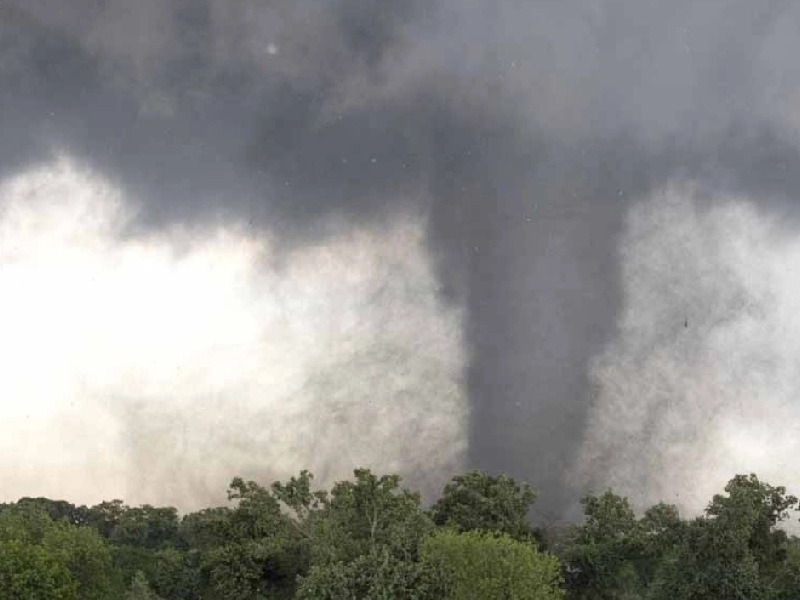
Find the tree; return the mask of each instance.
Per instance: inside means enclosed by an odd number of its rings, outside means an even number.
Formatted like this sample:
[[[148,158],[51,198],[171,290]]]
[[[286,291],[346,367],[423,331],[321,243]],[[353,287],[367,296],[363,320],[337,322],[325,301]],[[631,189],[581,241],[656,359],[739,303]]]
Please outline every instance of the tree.
[[[427,563],[397,558],[385,547],[377,547],[347,563],[339,562],[312,567],[308,575],[302,578],[296,596],[297,600],[438,600],[445,597],[448,588],[444,575]]]
[[[771,576],[786,557],[786,545],[787,537],[786,532],[775,528],[778,523],[789,517],[789,510],[797,506],[798,498],[788,494],[783,486],[775,487],[760,481],[755,474],[735,476],[726,486],[725,491],[728,495],[715,495],[706,512],[708,518],[713,520],[718,528],[736,531],[745,541],[763,576]]]
[[[366,469],[354,470],[354,479],[335,483],[329,493],[311,490],[311,475],[306,472],[284,484],[277,483],[272,486],[272,496],[291,511],[291,522],[310,552],[308,575],[302,578],[298,594],[304,598],[437,598],[435,582],[417,561],[420,541],[433,529],[433,524],[422,509],[419,495],[401,487],[399,477],[395,475],[378,476]]]
[[[235,508],[205,511],[186,520],[183,527],[188,539],[200,543],[202,580],[199,584],[207,597],[245,600],[266,597],[289,597],[293,594],[297,577],[307,569],[307,553],[304,541],[305,535],[292,516],[285,513],[281,502],[272,491],[252,481],[235,478],[229,487],[228,498],[236,502]]]
[[[679,544],[685,532],[686,525],[681,519],[677,508],[672,505],[661,503],[648,508],[638,524],[638,539],[632,546],[633,552],[630,559],[638,575],[641,596],[651,588],[658,577],[666,559],[672,555]]]
[[[658,576],[652,587],[651,596],[654,600],[693,600],[701,598],[763,600],[772,597],[759,576],[758,565],[738,534],[732,530],[721,529],[708,519],[698,518],[687,525],[680,544],[676,547],[675,551],[666,557]]]
[[[181,546],[182,542],[179,537],[179,521],[177,511],[174,507],[163,507],[157,508],[150,505],[143,505],[139,507],[129,507],[122,505],[119,512],[115,515],[113,526],[108,535],[110,541],[117,545],[129,545],[152,549]]]
[[[327,492],[319,490],[312,491],[311,486],[313,475],[308,470],[303,470],[298,477],[292,476],[287,483],[275,482],[271,485],[272,496],[289,509],[293,514],[294,518],[293,522],[304,535],[308,535],[307,525],[312,514],[327,506],[329,500]]]
[[[74,600],[78,599],[76,583],[63,563],[43,547],[17,540],[0,541],[0,588],[4,597],[31,600]]]
[[[190,548],[201,551],[221,545],[225,542],[229,534],[232,509],[228,507],[216,507],[205,509],[185,515],[179,525],[180,536]]]
[[[788,510],[797,505],[797,498],[787,495],[784,487],[774,487],[759,481],[755,475],[737,475],[724,487],[728,495],[715,495],[704,516],[695,520],[686,528],[674,553],[665,563],[659,579],[654,587],[653,597],[678,600],[700,598],[747,598],[753,600],[774,598],[779,592],[781,575],[787,556],[788,541],[785,532],[776,529],[776,525],[788,516]]]
[[[34,498],[28,497],[23,497],[15,504],[18,506],[29,506],[38,508],[45,512],[52,520],[57,521],[62,520],[72,525],[84,525],[88,524],[90,511],[86,506],[76,506],[66,501],[60,500],[52,500],[47,498],[39,497]]]
[[[52,521],[40,504],[24,503],[22,505],[7,507],[0,513],[0,542],[5,548],[5,567],[23,569],[20,573],[29,573],[32,579],[39,578],[48,585],[52,594],[70,594],[70,588],[79,598],[89,600],[106,598],[117,592],[118,578],[112,564],[110,550],[100,536],[92,529],[70,525],[66,520]],[[10,585],[15,586],[23,576],[12,571]],[[30,592],[34,598],[38,592],[32,588]]]
[[[365,469],[354,470],[354,481],[341,481],[334,485],[323,507],[311,516],[309,523],[309,532],[312,551],[312,564],[347,562],[378,547],[386,547],[395,556],[403,560],[412,560],[416,558],[420,540],[433,529],[433,524],[421,508],[420,496],[400,486],[400,477],[395,475],[378,476]]]
[[[105,501],[88,509],[87,523],[97,530],[103,538],[109,539],[122,515],[127,508],[120,499],[116,499],[111,501]]]
[[[48,530],[43,539],[42,545],[59,558],[69,571],[76,583],[78,595],[81,600],[104,600],[114,594],[121,582],[113,566],[111,550],[102,538],[91,528],[71,526],[64,522],[57,522]]]
[[[129,589],[125,592],[124,600],[162,600],[160,596],[153,592],[144,573],[137,571],[132,580]]]
[[[566,579],[570,598],[612,599],[628,597],[639,592],[639,583],[634,560],[641,555],[641,538],[634,513],[626,498],[619,496],[609,490],[600,496],[588,495],[582,499],[585,521],[582,525],[573,527],[568,533],[561,555],[567,564]]]
[[[200,597],[202,578],[202,571],[199,551],[193,550],[183,550],[171,548],[155,550],[149,564],[150,568],[147,578],[154,591],[159,595],[172,600],[193,600]]]
[[[497,598],[505,598],[513,600],[556,600],[564,597],[559,561],[551,555],[541,552],[531,543],[516,540],[507,535],[475,531],[460,533],[450,530],[435,532],[423,542],[421,552],[423,563],[445,574],[444,580],[447,584],[447,591],[443,598],[458,600]]]
[[[533,539],[533,530],[528,519],[529,510],[536,498],[536,492],[527,484],[518,485],[513,478],[506,476],[491,476],[477,471],[473,471],[453,478],[445,487],[442,496],[431,508],[431,514],[435,525],[452,527],[461,532],[472,531],[487,531],[507,534],[519,540]]]
[[[794,600],[800,596],[800,538],[792,537],[787,540],[786,551],[786,558],[780,571],[775,578],[773,583],[776,592],[775,596],[776,600]]]
[[[0,541],[7,541],[14,540],[37,545],[41,545],[45,535],[52,528],[54,524],[47,514],[37,506],[27,505],[18,506],[13,504],[4,506],[0,513]]]

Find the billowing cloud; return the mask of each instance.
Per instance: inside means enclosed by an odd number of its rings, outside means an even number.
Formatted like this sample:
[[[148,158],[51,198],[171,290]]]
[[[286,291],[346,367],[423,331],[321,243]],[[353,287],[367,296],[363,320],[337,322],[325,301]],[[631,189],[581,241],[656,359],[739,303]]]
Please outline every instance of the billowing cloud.
[[[597,392],[582,453],[580,476],[595,487],[612,486],[642,506],[664,500],[694,511],[700,510],[734,473],[754,472],[767,481],[790,486],[800,478],[800,469],[794,459],[800,446],[800,362],[800,237],[789,223],[764,212],[752,198],[709,191],[695,185],[673,183],[632,208],[620,246],[624,298],[615,337],[595,360],[591,372]]]
[[[420,485],[439,484],[461,465],[465,444],[467,410],[462,382],[461,312],[442,304],[424,247],[424,224],[412,216],[383,227],[352,229],[322,243],[278,253],[268,233],[250,231],[246,223],[191,229],[177,227],[142,235],[130,234],[134,205],[108,180],[64,157],[9,178],[0,188],[0,363],[0,417],[3,423],[0,466],[5,501],[24,495],[44,495],[86,502],[112,497],[193,508],[223,499],[227,483],[236,473],[269,481],[308,467],[327,482],[359,466],[406,473]]]
[[[467,449],[466,465],[525,478],[543,491],[537,506],[545,517],[562,518],[582,492],[565,481],[589,423],[592,449],[602,436],[593,422],[593,381],[615,379],[591,359],[608,348],[632,285],[619,267],[617,250],[632,205],[680,177],[716,191],[693,202],[703,216],[731,193],[754,211],[752,222],[782,217],[796,226],[800,193],[798,3],[742,0],[577,0],[569,2],[458,0],[291,0],[5,0],[0,3],[0,178],[25,178],[58,147],[110,182],[123,209],[103,209],[105,257],[136,251],[152,257],[141,290],[182,280],[187,293],[169,292],[163,310],[177,312],[176,305],[211,311],[205,303],[228,289],[223,305],[239,302],[253,332],[280,327],[264,306],[282,299],[286,322],[313,318],[327,331],[348,331],[350,295],[376,299],[359,307],[372,340],[384,339],[385,314],[422,302],[400,280],[424,287],[427,310],[440,325],[424,331],[448,342],[399,357],[379,346],[361,346],[368,368],[351,351],[321,364],[316,344],[293,342],[284,362],[308,398],[330,384],[320,365],[338,374],[335,397],[350,407],[370,406],[351,368],[376,378],[428,366],[463,392],[471,410],[468,431],[454,442],[453,453]],[[398,276],[356,260],[351,268],[375,274],[338,296],[319,278],[325,262],[348,274],[353,247],[394,268]],[[139,439],[173,448],[170,424],[131,400],[128,415],[113,418],[140,431],[139,422],[165,427]],[[222,268],[213,293],[184,273],[189,261],[216,260],[243,269],[238,276]],[[218,334],[183,327],[176,316],[160,329],[196,342]],[[342,429],[359,427],[361,413],[313,413]],[[254,414],[246,408],[227,412],[215,431],[234,430]],[[346,445],[331,444],[320,448],[314,463],[337,464]],[[158,406],[179,405],[168,378],[147,388],[172,399]],[[291,276],[301,263],[316,274],[295,290]],[[402,469],[428,477],[412,453]],[[422,318],[403,312],[403,333]],[[442,390],[443,404],[432,412],[447,414],[452,397]],[[410,448],[416,432],[390,443]],[[297,464],[307,460],[306,447],[298,440]],[[231,358],[251,381],[248,361]],[[451,363],[464,366],[462,379],[452,378]],[[143,459],[130,472],[146,473],[151,464]],[[672,343],[658,334],[646,333],[654,344]],[[700,426],[688,438],[709,439]],[[745,467],[730,454],[732,472]],[[314,294],[338,303],[333,311]],[[721,209],[701,222],[729,215]],[[622,426],[611,420],[609,436]]]

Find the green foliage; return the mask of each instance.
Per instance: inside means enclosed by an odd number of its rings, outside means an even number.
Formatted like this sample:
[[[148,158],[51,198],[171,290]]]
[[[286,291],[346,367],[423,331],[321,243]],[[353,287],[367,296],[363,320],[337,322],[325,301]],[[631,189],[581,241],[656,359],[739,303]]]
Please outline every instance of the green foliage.
[[[360,556],[348,563],[340,562],[312,567],[310,573],[302,579],[296,596],[298,600],[437,600],[445,597],[448,589],[444,575],[429,564],[397,558],[386,547],[371,549],[367,554]]]
[[[184,559],[183,566],[196,568],[193,584],[204,598],[254,599],[268,597],[291,597],[301,563],[298,535],[290,523],[290,519],[282,513],[280,502],[266,489],[254,482],[234,478],[227,494],[236,504],[235,508],[208,510],[186,518],[181,526],[182,534],[196,550],[196,563]],[[182,573],[191,573],[191,568]]]
[[[653,597],[659,599],[690,600],[696,598],[745,598],[755,600],[775,598],[780,592],[780,579],[785,570],[787,554],[787,535],[774,527],[788,516],[788,510],[797,504],[797,499],[786,494],[785,489],[760,482],[755,475],[738,475],[725,488],[728,496],[716,495],[706,511],[706,515],[690,523],[674,551],[666,557],[661,575],[654,587]]]
[[[164,600],[152,590],[145,575],[140,571],[135,573],[129,588],[125,593],[124,600]]]
[[[626,498],[617,495],[609,490],[599,496],[589,495],[582,499],[585,521],[583,525],[574,527],[568,533],[566,542],[560,553],[567,564],[566,580],[570,598],[602,599],[633,598],[640,594],[642,586],[637,568],[647,554],[645,550],[648,540],[631,507]],[[651,527],[657,527],[657,513],[653,513],[652,518],[645,522]]]
[[[404,560],[413,560],[416,556],[419,542],[434,526],[421,508],[419,495],[400,487],[400,478],[396,475],[379,477],[364,469],[354,471],[355,480],[339,482],[334,485],[324,507],[310,516],[309,527],[313,565],[348,561],[365,554],[375,547],[386,547],[397,557]]]
[[[637,520],[627,500],[608,491],[601,496],[587,496],[584,500],[585,524],[572,528],[559,553],[565,561],[568,597],[578,599],[607,599],[640,598],[683,600],[711,598],[746,598],[755,600],[773,598],[792,580],[784,567],[787,554],[787,535],[775,527],[798,502],[782,488],[776,488],[760,482],[754,475],[740,475],[731,480],[725,488],[727,495],[715,495],[703,517],[683,523],[674,507],[662,504],[650,508],[641,519]]]
[[[456,600],[503,598],[514,600],[555,600],[565,597],[561,585],[560,563],[555,557],[541,552],[531,543],[516,540],[507,535],[491,534],[477,531],[462,533],[445,530],[436,533],[422,543],[422,558],[423,562],[444,573],[448,588],[445,598]]]
[[[45,498],[24,498],[15,504],[0,505],[0,598],[87,600],[201,600],[330,599],[407,600],[510,598],[605,600],[795,600],[800,597],[800,541],[780,528],[799,501],[784,489],[761,482],[755,475],[733,477],[721,494],[714,496],[702,517],[683,521],[674,505],[656,504],[638,518],[627,499],[610,491],[583,498],[584,522],[567,528],[551,528],[547,546],[557,557],[540,551],[527,517],[536,495],[528,485],[518,485],[512,478],[473,472],[454,478],[429,512],[422,509],[419,495],[403,487],[399,477],[359,469],[350,480],[337,482],[328,490],[315,490],[310,472],[267,486],[237,478],[231,482],[228,506],[202,510],[180,518],[174,507],[128,506],[118,499],[87,508]]]
[[[787,539],[786,548],[786,557],[780,570],[773,581],[773,585],[776,600],[795,600],[800,597],[800,538],[794,538]]]
[[[46,548],[19,540],[0,541],[0,589],[4,598],[16,598],[30,600],[77,600],[77,584],[64,564]]]
[[[505,533],[517,539],[532,539],[533,533],[528,517],[528,513],[536,498],[536,492],[527,484],[518,485],[513,478],[506,476],[492,476],[475,471],[454,477],[445,487],[441,498],[433,505],[431,512],[434,523],[439,526],[448,526],[462,532],[471,531],[488,531]]]
[[[190,551],[166,548],[155,551],[149,564],[150,568],[147,577],[154,590],[161,596],[174,600],[188,600],[198,598],[200,594],[201,584],[201,578],[200,557],[198,551]]]
[[[10,505],[4,507],[0,512],[0,541],[16,540],[32,544],[41,545],[46,534],[54,525],[52,521],[45,512],[36,507],[28,505],[17,506]]]
[[[774,487],[759,481],[755,474],[747,476],[738,475],[727,484],[725,490],[729,496],[715,495],[706,512],[708,518],[713,520],[717,529],[735,532],[738,538],[744,541],[763,575],[774,575],[774,567],[780,564],[786,557],[786,533],[775,528],[778,523],[789,517],[789,510],[798,505],[798,498],[786,494],[785,487]]]
[[[63,522],[53,524],[43,539],[43,546],[58,556],[69,571],[77,585],[78,595],[83,600],[103,600],[109,597],[116,588],[117,580],[112,564],[112,554],[104,540],[93,530],[87,528],[70,526]]]
[[[87,523],[93,527],[103,538],[110,539],[118,522],[127,508],[120,499],[110,501],[106,501],[90,508],[87,517]]]
[[[171,548],[153,550],[129,545],[112,547],[113,562],[121,572],[123,581],[130,582],[137,572],[142,573],[158,595],[169,598],[181,599],[196,598],[198,593],[201,571],[197,552]]]
[[[190,548],[202,551],[223,544],[229,536],[232,509],[226,507],[204,509],[184,516],[180,524],[180,536]]]
[[[756,600],[770,598],[770,593],[759,577],[758,565],[751,554],[732,531],[722,530],[706,519],[697,519],[688,526],[682,541],[675,551],[666,557],[660,576],[654,583],[651,596],[656,599],[687,600],[697,598],[744,598]]]
[[[309,471],[303,470],[298,477],[291,477],[288,483],[274,482],[271,487],[273,497],[294,513],[294,522],[301,526],[307,523],[313,512],[321,509],[328,505],[328,494],[324,491],[314,491],[310,488],[314,477]],[[309,531],[301,529],[306,535]]]
[[[677,508],[671,505],[660,503],[648,509],[638,523],[637,540],[631,547],[632,551],[629,559],[638,576],[636,591],[640,596],[644,596],[658,578],[667,558],[674,550],[680,542],[686,530],[686,525],[681,519]]]
[[[88,509],[86,523],[106,539],[110,547],[113,565],[119,572],[119,581],[130,583],[139,573],[154,586],[159,593],[169,592],[176,598],[190,598],[198,586],[190,584],[198,578],[198,569],[188,573],[184,565],[187,545],[181,534],[180,523],[176,509],[171,507],[158,508],[148,505],[128,507],[120,499],[101,503]]]
[[[25,502],[21,505],[5,508],[0,514],[0,543],[4,548],[3,568],[12,569],[7,582],[14,590],[21,578],[40,579],[55,596],[73,593],[79,598],[89,600],[108,598],[116,590],[118,578],[112,564],[110,550],[102,539],[94,530],[69,524],[66,520],[53,521],[38,503]],[[31,588],[30,594],[35,598],[39,588]]]
[[[179,521],[176,509],[171,507],[165,508],[158,508],[148,505],[144,505],[140,507],[127,507],[123,506],[114,521],[113,527],[108,536],[111,542],[118,545],[129,545],[154,549],[182,545],[178,535]]]
[[[616,495],[609,490],[600,496],[587,495],[581,502],[584,507],[585,523],[581,531],[581,537],[585,540],[602,540],[607,542],[629,540],[636,527],[636,518],[634,512],[626,498]]]
[[[282,536],[266,536],[262,538],[229,543],[210,552],[204,557],[203,565],[210,577],[211,588],[218,597],[243,600],[267,597],[289,597],[293,589],[295,580],[300,571],[293,552],[294,548],[292,540]]]
[[[306,596],[340,571],[353,574],[354,564],[368,560],[386,567],[375,577],[398,577],[402,580],[414,581],[415,560],[420,540],[432,530],[433,524],[421,508],[419,495],[400,487],[400,478],[396,476],[376,476],[368,470],[355,470],[353,480],[335,483],[330,492],[312,491],[312,475],[306,471],[284,483],[277,482],[267,489],[254,482],[234,479],[228,496],[238,504],[233,510],[216,509],[187,516],[180,528],[185,540],[200,551],[205,582],[202,586],[207,597],[241,598],[288,597],[293,593],[297,577],[311,572],[304,585]],[[361,590],[366,583],[345,578],[351,584]],[[377,558],[389,556],[388,563]]]
[[[431,575],[430,570],[417,562],[419,543],[433,528],[433,524],[421,508],[419,495],[401,487],[399,476],[377,476],[368,470],[354,470],[354,480],[335,483],[329,495],[319,492],[313,495],[305,484],[296,487],[294,495],[283,494],[284,502],[305,517],[304,526],[311,549],[311,571],[303,579],[297,595],[302,598],[441,598],[440,579]]]
[[[90,509],[84,506],[76,506],[66,501],[60,500],[53,500],[41,497],[33,498],[26,497],[21,499],[15,504],[19,507],[32,507],[40,510],[48,515],[52,521],[64,521],[72,525],[84,525],[88,524],[89,520]]]

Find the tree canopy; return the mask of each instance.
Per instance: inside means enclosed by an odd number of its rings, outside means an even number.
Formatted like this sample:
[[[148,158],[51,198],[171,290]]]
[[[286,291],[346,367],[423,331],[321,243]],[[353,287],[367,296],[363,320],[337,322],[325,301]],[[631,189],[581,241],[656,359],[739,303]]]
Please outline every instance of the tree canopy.
[[[799,501],[784,488],[763,482],[754,475],[736,475],[710,502],[702,515],[684,519],[673,505],[657,504],[638,514],[627,499],[611,490],[583,497],[583,521],[565,527],[549,527],[547,537],[538,536],[529,515],[537,494],[530,485],[507,476],[470,472],[454,477],[428,509],[397,475],[382,475],[358,468],[350,478],[317,490],[312,473],[303,471],[287,480],[266,484],[234,477],[228,489],[229,504],[180,515],[174,507],[129,506],[117,498],[89,507],[43,498],[27,498],[0,506],[0,597],[35,599],[248,600],[281,599],[453,600],[491,598],[523,599],[694,600],[712,599],[793,600],[800,597],[800,541],[781,526],[793,517]]]

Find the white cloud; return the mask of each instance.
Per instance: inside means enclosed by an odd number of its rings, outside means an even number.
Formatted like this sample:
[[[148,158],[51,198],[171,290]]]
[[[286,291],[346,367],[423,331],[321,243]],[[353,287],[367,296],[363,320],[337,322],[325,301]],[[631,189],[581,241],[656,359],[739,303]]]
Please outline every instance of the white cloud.
[[[797,486],[800,470],[795,460],[800,444],[800,236],[760,211],[751,200],[720,195],[708,197],[692,185],[672,185],[631,209],[621,249],[624,302],[619,319],[617,336],[595,360],[591,373],[598,389],[579,468],[579,478],[597,485],[614,487],[642,506],[662,500],[679,504],[692,512],[700,511],[734,474],[754,472],[774,485]]]
[[[308,467],[326,478],[345,477],[354,466],[419,473],[418,482],[440,481],[459,466],[465,446],[466,402],[461,380],[463,365],[460,312],[439,303],[436,282],[424,248],[424,225],[410,218],[393,226],[354,231],[322,245],[279,254],[266,234],[254,235],[234,226],[189,232],[176,229],[135,238],[125,235],[132,205],[109,181],[65,159],[11,177],[0,188],[0,447],[0,470],[5,499],[42,494],[86,503],[119,495],[129,502],[171,503],[189,509],[223,499],[228,480],[238,474],[268,481]]]

